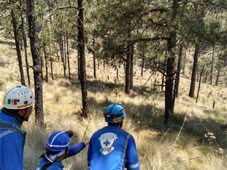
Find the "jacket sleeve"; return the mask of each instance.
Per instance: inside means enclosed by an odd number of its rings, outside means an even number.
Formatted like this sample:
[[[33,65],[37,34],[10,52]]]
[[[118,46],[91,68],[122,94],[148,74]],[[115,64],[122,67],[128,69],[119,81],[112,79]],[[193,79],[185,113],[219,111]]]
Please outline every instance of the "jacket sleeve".
[[[129,170],[139,170],[140,168],[140,167],[137,151],[135,141],[133,137],[132,136],[129,138],[127,151],[126,156],[126,168]]]
[[[93,138],[92,136],[89,142],[88,150],[87,159],[87,163],[89,167],[91,163],[92,153],[92,142]]]
[[[75,155],[80,152],[80,151],[84,149],[85,145],[86,146],[84,142],[81,143],[76,145],[75,145],[69,149],[69,153],[68,153],[67,157],[70,157]]]

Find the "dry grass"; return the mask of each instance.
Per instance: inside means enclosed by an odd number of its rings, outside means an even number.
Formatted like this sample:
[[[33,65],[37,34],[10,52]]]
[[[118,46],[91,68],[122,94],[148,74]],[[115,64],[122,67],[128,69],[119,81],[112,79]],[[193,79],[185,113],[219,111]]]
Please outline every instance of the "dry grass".
[[[23,127],[28,133],[25,148],[25,158],[24,162],[26,170],[35,169],[39,161],[40,154],[44,151],[45,143],[48,137],[53,131],[62,130],[70,130],[74,131],[73,143],[78,143],[87,139],[97,130],[106,125],[103,116],[103,110],[111,103],[122,101],[124,105],[127,114],[123,128],[134,136],[137,146],[142,170],[182,170],[186,169],[201,170],[209,170],[213,169],[220,170],[227,168],[226,157],[226,150],[227,136],[223,132],[218,123],[226,124],[227,100],[227,88],[215,87],[204,84],[202,85],[198,104],[194,99],[188,97],[190,80],[181,77],[179,96],[176,100],[175,112],[168,126],[163,124],[164,106],[164,99],[163,94],[150,95],[146,98],[142,93],[138,93],[136,90],[129,96],[124,94],[124,90],[122,85],[124,81],[124,72],[122,67],[120,71],[120,78],[117,82],[117,85],[113,84],[116,77],[116,71],[111,68],[106,66],[105,71],[100,64],[100,68],[97,72],[98,79],[89,78],[88,86],[89,108],[90,114],[89,119],[81,119],[79,115],[81,111],[81,94],[79,84],[77,80],[69,81],[63,78],[58,78],[43,84],[44,92],[44,101],[45,129],[41,129],[34,124],[34,113],[28,123],[24,123]],[[15,51],[7,45],[0,44],[1,77],[0,84],[0,103],[5,90],[11,86],[19,84],[18,66],[16,62]],[[86,149],[77,155],[64,161],[67,170],[83,170],[87,169],[86,160]],[[134,86],[151,86],[155,79],[159,79],[161,75],[154,75],[148,82],[149,73],[145,73],[144,77],[140,77],[140,68],[136,66],[135,71],[136,72]],[[216,135],[218,144],[224,149],[224,153],[220,154],[214,151],[218,148],[214,143],[210,145],[203,136],[207,131],[202,124],[203,124]],[[91,57],[88,55],[87,74],[92,78],[92,66]],[[186,113],[187,119],[178,140],[174,146],[174,144]],[[59,63],[55,63],[55,74],[59,76],[63,69]],[[117,96],[113,91],[114,88],[118,88],[119,92]],[[216,103],[214,110],[212,107],[214,99]],[[76,74],[75,68],[73,73]],[[141,92],[142,88],[137,91]]]

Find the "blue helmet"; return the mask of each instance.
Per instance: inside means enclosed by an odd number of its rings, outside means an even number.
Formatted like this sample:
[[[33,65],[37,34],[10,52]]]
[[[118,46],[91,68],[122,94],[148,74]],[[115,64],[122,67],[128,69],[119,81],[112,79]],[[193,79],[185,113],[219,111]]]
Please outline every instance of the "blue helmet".
[[[52,133],[49,138],[47,143],[46,144],[46,149],[47,149],[54,152],[59,152],[65,150],[72,145],[71,144],[69,137],[69,134],[66,132],[62,131],[58,131],[53,133]]]
[[[104,113],[105,119],[106,122],[111,123],[121,123],[123,120],[125,116],[125,112],[123,106],[121,104],[117,103],[116,104],[112,104],[107,107]]]

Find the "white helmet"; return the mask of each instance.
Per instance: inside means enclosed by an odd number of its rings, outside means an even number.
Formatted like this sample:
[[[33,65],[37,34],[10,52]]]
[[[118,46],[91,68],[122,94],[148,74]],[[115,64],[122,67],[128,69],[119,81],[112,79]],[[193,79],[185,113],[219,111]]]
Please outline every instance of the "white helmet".
[[[22,109],[27,108],[35,104],[35,99],[33,93],[31,89],[25,86],[19,85],[21,86],[15,86],[7,90],[7,91],[4,96],[3,103],[3,107],[7,108],[8,109]]]

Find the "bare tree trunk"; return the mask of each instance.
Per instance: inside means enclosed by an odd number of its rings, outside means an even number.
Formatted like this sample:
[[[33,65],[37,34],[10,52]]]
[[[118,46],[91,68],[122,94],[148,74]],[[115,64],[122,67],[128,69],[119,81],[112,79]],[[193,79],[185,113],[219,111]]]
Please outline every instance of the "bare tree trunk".
[[[44,54],[45,64],[46,78],[46,82],[48,82],[48,69],[47,56],[46,51],[45,47],[46,49],[45,45],[43,48]]]
[[[24,27],[24,18],[22,18],[22,33],[24,45],[25,58],[26,66],[27,75],[28,81],[28,83],[29,87],[31,83],[30,84],[30,80],[29,65],[28,61],[27,48],[27,41],[25,32]]]
[[[217,87],[218,85],[219,77],[220,73],[220,69],[219,67],[216,79],[216,83],[215,83]]]
[[[189,94],[189,97],[192,97],[193,99],[194,95],[195,87],[196,73],[198,61],[199,49],[199,44],[197,43],[196,42],[195,47],[194,59],[192,73],[191,78],[191,82]]]
[[[96,80],[96,60],[95,51],[93,50],[93,65],[94,77]],[[93,49],[94,49],[95,45],[95,40],[93,37]]]
[[[212,59],[211,65],[210,78],[210,85],[212,85],[213,73],[213,67],[214,59],[214,55],[215,47],[213,46]]]
[[[200,73],[199,80],[199,84],[197,93],[196,102],[197,103],[199,95],[201,83],[203,71],[204,71],[204,65]]]
[[[25,81],[24,76],[22,60],[20,47],[20,43],[18,31],[17,25],[18,27],[17,23],[13,9],[11,9],[11,13],[12,21],[14,36],[16,48],[17,55],[19,67],[20,74],[21,84],[24,85],[25,85]]]
[[[207,82],[208,72],[207,70],[206,72],[204,80],[204,84],[205,83]]]
[[[80,75],[81,73],[80,81],[81,85],[82,99],[83,108],[82,112],[82,116],[86,118],[88,117],[88,105],[87,92],[86,75],[86,68],[85,51],[85,47],[84,34],[83,17],[83,0],[78,0],[78,7],[79,11],[78,18],[78,48],[80,59]]]
[[[132,50],[131,49],[131,43],[132,42],[128,41],[127,50],[127,57],[126,61],[125,74],[125,92],[126,94],[130,94],[130,90],[131,84],[130,86],[131,80],[130,81],[132,72],[131,68],[131,63],[132,65],[131,59],[132,55],[131,54]],[[131,32],[130,23],[128,23],[128,39],[132,38],[131,37]]]
[[[180,49],[178,63],[176,76],[175,81],[174,93],[174,97],[178,97],[179,84],[180,80],[181,65],[182,56],[183,46],[181,43]]]
[[[133,76],[134,76],[133,72],[134,62],[133,64],[134,58],[134,45],[132,44],[130,48],[131,52],[130,53],[131,57],[130,58],[131,62],[130,60],[131,63],[130,68],[131,66],[130,71],[131,74],[130,75],[130,88],[132,91],[133,87]]]
[[[24,18],[22,12],[21,13],[21,27],[23,43],[24,47],[25,59],[26,65],[26,69],[28,82],[29,88],[31,83],[30,82],[29,64],[28,62],[27,47],[27,41],[24,24]],[[20,5],[21,6],[22,6],[22,2],[21,0],[19,1]]]
[[[53,81],[54,79],[53,66],[53,59],[51,58],[50,62],[51,60],[51,75]]]
[[[44,127],[44,123],[43,106],[43,91],[42,78],[42,74],[41,57],[38,50],[40,47],[39,42],[38,44],[38,39],[36,31],[35,16],[34,4],[34,0],[26,0],[27,4],[27,16],[28,20],[29,32],[30,44],[33,61],[33,66],[35,86],[35,101],[36,99],[35,108],[35,120],[37,125]]]
[[[144,64],[145,60],[144,62],[145,58],[145,56],[143,52],[142,57],[141,70],[141,76],[143,76]]]
[[[71,79],[71,75],[70,62],[69,49],[68,35],[68,33],[66,33],[66,50],[68,65],[68,75],[70,81]]]
[[[187,51],[185,47],[184,54],[184,63],[183,67],[184,65],[183,70],[183,75],[185,75],[185,71],[186,63],[186,51]]]
[[[170,34],[168,42],[168,50],[169,56],[167,59],[167,71],[165,91],[165,123],[167,124],[169,118],[169,114],[173,113],[174,108],[173,103],[174,98],[173,93],[174,74],[174,67],[175,59],[175,55],[172,49],[176,47],[176,33],[173,29],[171,32],[170,30]],[[176,17],[176,14],[178,6],[177,0],[173,0],[173,4],[172,9],[173,9],[172,20],[174,21]]]

